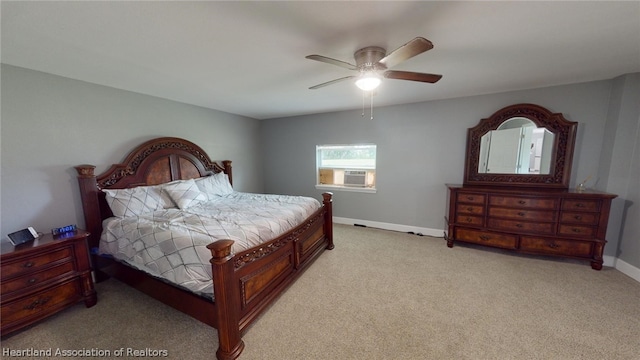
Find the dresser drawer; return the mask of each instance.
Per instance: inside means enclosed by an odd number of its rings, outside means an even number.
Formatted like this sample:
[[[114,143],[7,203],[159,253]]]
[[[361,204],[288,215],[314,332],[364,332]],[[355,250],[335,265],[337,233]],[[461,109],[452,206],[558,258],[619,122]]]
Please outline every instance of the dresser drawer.
[[[480,204],[484,204],[485,202],[486,197],[484,194],[468,193],[458,193],[456,199],[458,203],[467,203]]]
[[[517,236],[506,234],[475,230],[462,228],[455,228],[455,239],[457,240],[498,247],[510,249],[515,249],[517,242]]]
[[[561,235],[573,236],[584,237],[591,237],[595,236],[596,232],[596,228],[594,227],[584,226],[572,225],[560,224],[558,233]]]
[[[482,226],[483,224],[483,217],[479,216],[466,215],[462,214],[458,214],[456,217],[456,223],[463,224]]]
[[[590,200],[568,199],[564,199],[562,202],[562,210],[569,211],[579,211],[596,212],[600,211],[601,204],[601,200]]]
[[[464,214],[471,214],[480,215],[484,214],[484,206],[479,205],[463,204],[458,204],[456,208],[457,212],[457,213]]]
[[[67,262],[41,272],[34,272],[30,274],[7,281],[3,281],[0,285],[1,292],[4,300],[6,299],[10,292],[29,288],[40,284],[48,280],[67,274],[72,274],[74,271],[73,263]]]
[[[489,219],[488,223],[488,227],[494,229],[498,229],[511,231],[516,232],[540,233],[547,234],[554,234],[555,230],[554,227],[554,223],[536,222],[519,221],[513,220],[493,219]]]
[[[593,246],[593,242],[564,240],[536,237],[523,236],[521,239],[520,248],[521,250],[526,251],[547,254],[557,254],[581,257],[591,257]]]
[[[79,280],[75,279],[74,280],[46,290],[30,296],[24,297],[14,301],[3,303],[0,312],[3,329],[14,322],[35,320],[50,314],[57,308],[62,308],[70,304],[80,301],[82,298]]]
[[[72,251],[70,247],[66,247],[51,252],[23,259],[10,263],[2,264],[2,272],[1,276],[3,280],[15,276],[38,271],[43,268],[56,261],[64,259],[72,259]]]
[[[489,216],[496,217],[508,218],[513,219],[532,220],[541,221],[549,221],[551,222],[555,220],[555,212],[549,211],[539,210],[517,209],[512,208],[490,207],[488,212]]]
[[[560,222],[565,223],[583,224],[592,225],[597,225],[599,220],[599,214],[595,213],[586,213],[562,212],[560,216]]]
[[[513,207],[520,208],[526,208],[547,209],[552,210],[556,208],[556,199],[552,198],[534,198],[510,196],[505,196],[491,195],[489,198],[489,204],[495,206]]]

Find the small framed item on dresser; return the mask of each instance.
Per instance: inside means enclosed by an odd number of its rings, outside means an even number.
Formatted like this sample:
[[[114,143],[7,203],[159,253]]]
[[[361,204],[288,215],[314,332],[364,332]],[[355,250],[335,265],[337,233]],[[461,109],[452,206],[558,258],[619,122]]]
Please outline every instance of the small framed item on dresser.
[[[91,273],[91,266],[87,243],[89,232],[78,229],[64,238],[55,237],[51,234],[45,234],[17,245],[2,241],[0,249],[0,335],[4,337],[66,308],[84,301],[86,308],[96,304],[97,298]]]

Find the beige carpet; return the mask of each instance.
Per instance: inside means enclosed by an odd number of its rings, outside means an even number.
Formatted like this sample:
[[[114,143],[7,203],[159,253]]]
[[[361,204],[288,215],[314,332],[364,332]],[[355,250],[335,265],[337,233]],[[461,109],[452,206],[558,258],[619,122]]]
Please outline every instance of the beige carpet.
[[[449,250],[442,239],[374,229],[335,225],[335,249],[324,253],[316,262],[255,324],[244,337],[246,347],[240,359],[592,359],[640,359],[640,283],[611,268],[595,271],[585,262],[516,255],[496,250],[460,245]],[[31,349],[92,350],[110,351],[112,359],[119,349],[152,350],[166,350],[171,359],[214,359],[217,346],[215,330],[161,304],[114,280],[97,284],[99,303],[91,309],[78,305],[2,341],[3,350]]]

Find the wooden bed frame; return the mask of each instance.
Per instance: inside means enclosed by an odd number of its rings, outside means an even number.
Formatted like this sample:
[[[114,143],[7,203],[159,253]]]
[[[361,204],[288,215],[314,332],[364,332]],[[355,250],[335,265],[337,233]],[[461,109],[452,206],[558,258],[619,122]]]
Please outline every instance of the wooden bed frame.
[[[323,193],[323,207],[292,230],[259,246],[235,254],[231,252],[233,240],[219,240],[206,247],[211,251],[214,291],[214,300],[195,294],[116,261],[99,257],[92,251],[93,268],[99,282],[105,276],[112,276],[181,311],[217,329],[219,345],[216,355],[218,359],[237,359],[244,347],[242,336],[249,326],[325,249],[333,249],[332,204],[332,193]],[[84,213],[86,229],[90,232],[89,245],[91,249],[97,249],[102,231],[102,221],[112,215],[101,189],[115,189],[146,185],[155,185],[175,180],[196,178],[224,171],[232,182],[231,161],[213,162],[199,146],[181,138],[165,137],[148,141],[135,148],[121,164],[115,164],[102,174],[94,175],[94,165],[81,165],[76,167]]]

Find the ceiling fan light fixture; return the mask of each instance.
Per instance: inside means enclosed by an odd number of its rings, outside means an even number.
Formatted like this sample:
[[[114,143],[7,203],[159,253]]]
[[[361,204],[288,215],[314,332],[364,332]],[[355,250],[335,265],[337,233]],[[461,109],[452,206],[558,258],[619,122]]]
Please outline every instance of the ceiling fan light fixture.
[[[385,49],[377,46],[370,46],[359,49],[354,54],[355,64],[319,55],[309,55],[305,57],[308,59],[318,61],[337,66],[350,70],[357,71],[358,75],[347,76],[310,87],[309,89],[316,89],[339,82],[356,78],[355,83],[359,89],[368,92],[375,90],[381,83],[382,77],[391,79],[415,81],[426,83],[435,83],[443,76],[440,75],[407,71],[397,71],[389,69],[403,62],[433,48],[433,44],[428,40],[422,37],[416,37],[407,43],[387,54]]]
[[[355,83],[357,87],[364,91],[371,91],[375,89],[380,85],[381,81],[381,77],[374,73],[365,73],[357,79]]]

